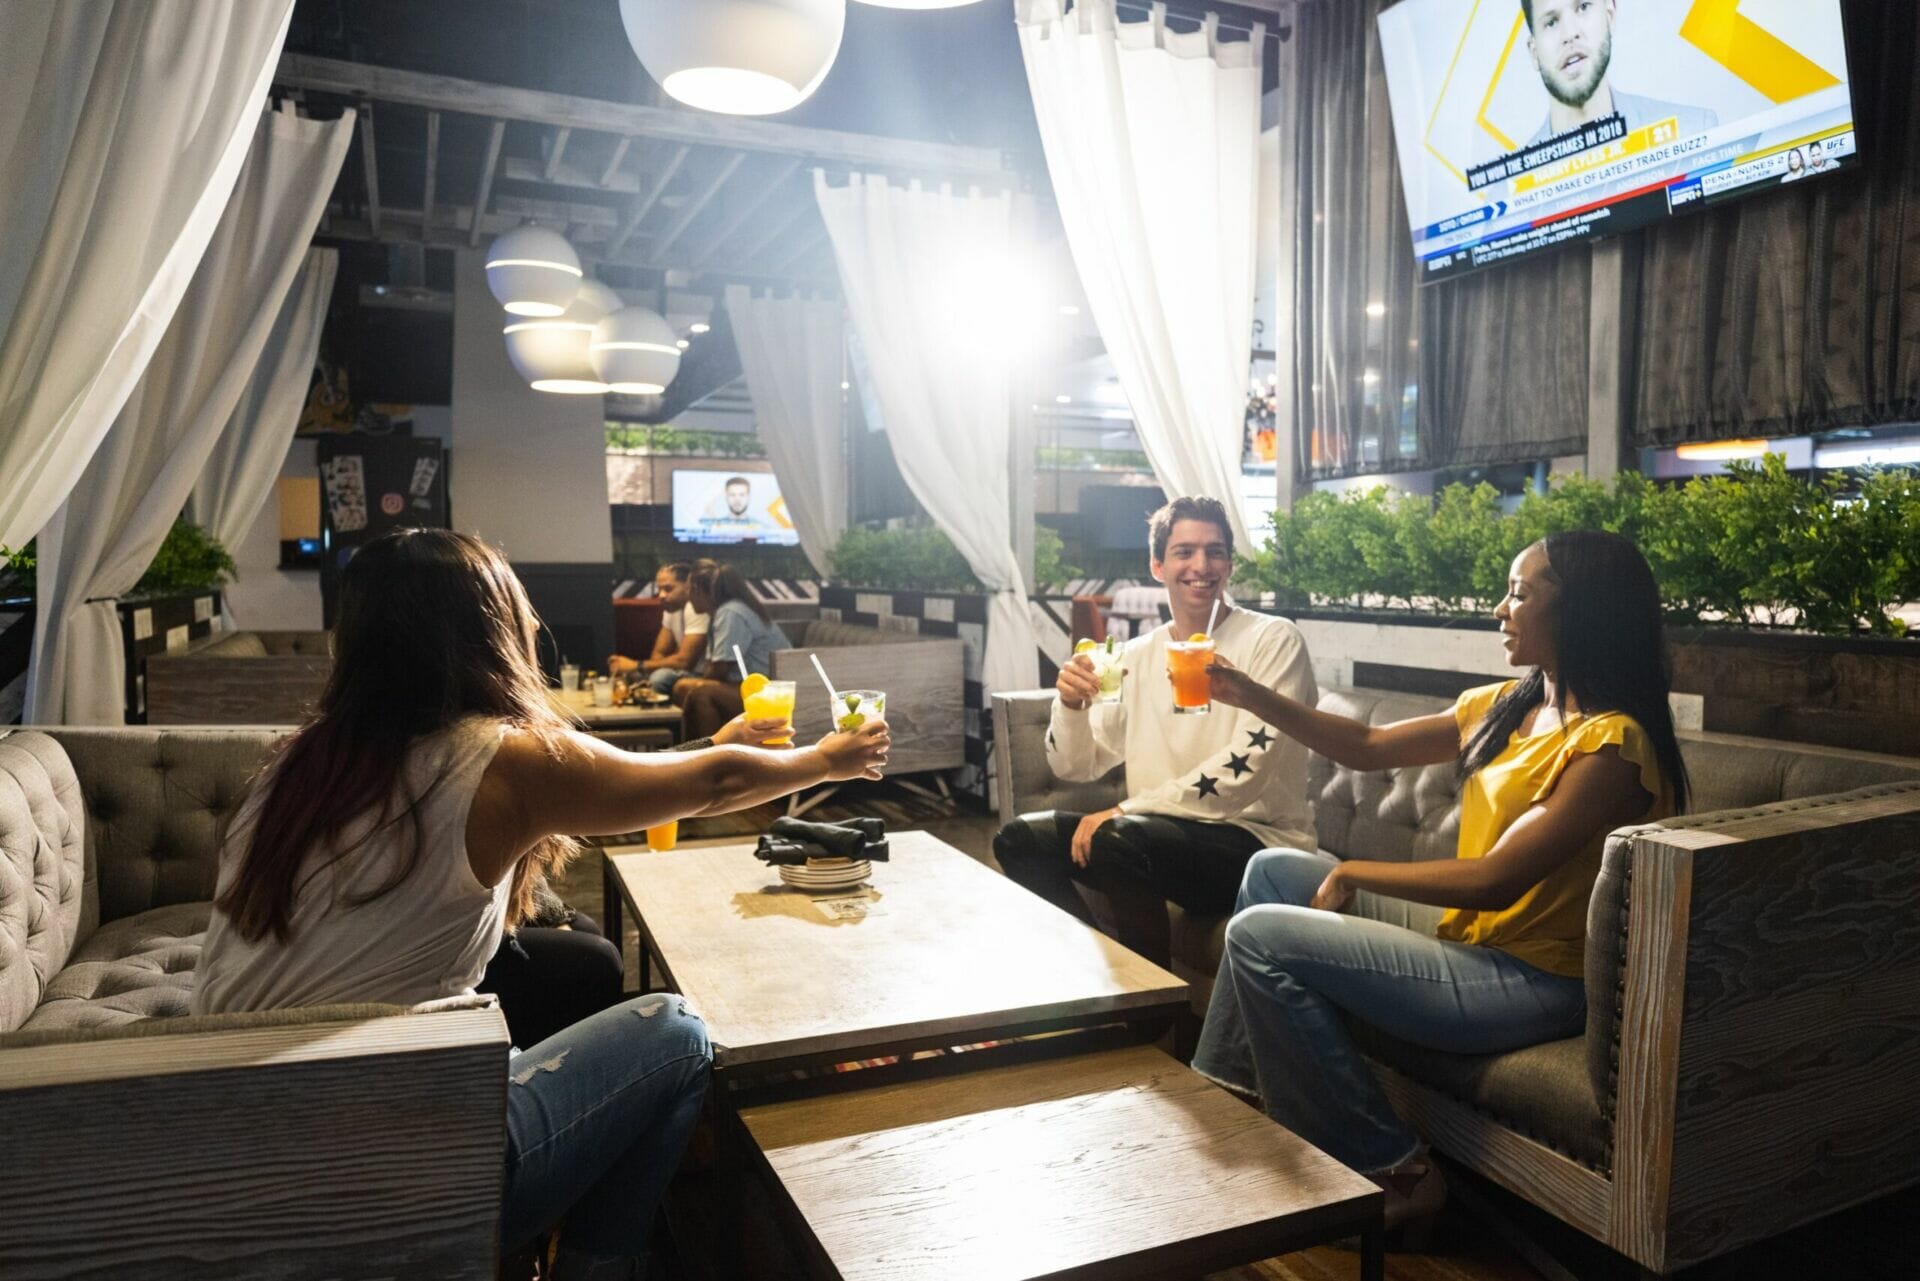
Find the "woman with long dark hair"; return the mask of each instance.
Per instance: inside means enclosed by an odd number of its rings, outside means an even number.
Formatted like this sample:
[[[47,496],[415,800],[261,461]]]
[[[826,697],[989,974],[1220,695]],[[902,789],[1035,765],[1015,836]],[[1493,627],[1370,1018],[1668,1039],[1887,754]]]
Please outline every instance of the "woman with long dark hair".
[[[889,746],[886,731],[831,735],[816,746],[786,753],[730,745],[683,753],[627,754],[570,729],[551,707],[536,655],[537,619],[512,569],[485,543],[444,530],[393,533],[363,547],[343,573],[332,675],[317,711],[255,782],[224,841],[213,917],[196,977],[196,1013],[358,1002],[413,1004],[470,994],[503,934],[530,916],[539,877],[558,871],[577,849],[576,836],[629,832],[684,817],[742,809],[827,780],[877,776]],[[681,1154],[703,1099],[711,1054],[702,1022],[677,998],[655,993],[598,1013],[513,1056],[509,1082],[502,1245],[517,1250],[566,1215],[563,1275],[626,1275],[632,1260],[644,1257],[655,1205]]]
[[[704,561],[695,568],[690,584],[690,599],[695,610],[710,616],[705,664],[697,677],[684,677],[674,686],[673,701],[683,709],[688,734],[708,734],[742,713],[744,702],[739,688],[748,675],[771,676],[771,654],[791,645],[737,568]],[[746,666],[742,671],[736,653]]]
[[[1383,1185],[1390,1224],[1438,1210],[1446,1189],[1418,1139],[1394,1113],[1340,1017],[1343,1012],[1405,1041],[1452,1053],[1495,1053],[1577,1034],[1585,1024],[1584,940],[1587,909],[1606,834],[1623,825],[1667,817],[1684,808],[1688,784],[1668,705],[1669,674],[1656,581],[1638,549],[1618,534],[1582,531],[1552,535],[1520,552],[1497,610],[1509,665],[1527,670],[1520,679],[1466,691],[1449,711],[1377,727],[1309,707],[1262,688],[1222,663],[1212,667],[1214,700],[1244,708],[1336,764],[1365,771],[1457,761],[1462,778],[1457,858],[1414,862],[1343,861],[1298,850],[1264,850],[1247,867],[1194,1067],[1216,1081],[1258,1096],[1270,1116]]]

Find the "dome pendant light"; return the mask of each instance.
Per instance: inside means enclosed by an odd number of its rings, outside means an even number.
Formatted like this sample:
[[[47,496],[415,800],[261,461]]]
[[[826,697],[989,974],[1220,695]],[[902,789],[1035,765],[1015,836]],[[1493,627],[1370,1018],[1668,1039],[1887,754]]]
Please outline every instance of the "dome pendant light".
[[[876,7],[917,10],[930,10],[962,7],[976,2],[976,0],[861,0],[859,1]]]
[[[835,61],[844,31],[847,0],[620,0],[620,11],[628,39],[643,66],[669,96],[692,107],[726,114],[761,115],[788,111],[811,96]]]
[[[572,305],[559,317],[517,319],[503,329],[509,361],[535,391],[563,394],[604,394],[609,388],[595,373],[588,349],[596,323],[624,304],[615,292],[599,281],[587,280],[582,282]]]
[[[662,393],[678,373],[681,355],[675,332],[665,319],[645,307],[631,306],[607,316],[595,326],[589,345],[589,354],[595,372],[613,393],[642,395]]]
[[[521,316],[556,317],[567,311],[579,290],[584,275],[578,256],[564,236],[552,229],[528,225],[504,233],[494,240],[488,252],[485,266],[489,289],[509,314]]]

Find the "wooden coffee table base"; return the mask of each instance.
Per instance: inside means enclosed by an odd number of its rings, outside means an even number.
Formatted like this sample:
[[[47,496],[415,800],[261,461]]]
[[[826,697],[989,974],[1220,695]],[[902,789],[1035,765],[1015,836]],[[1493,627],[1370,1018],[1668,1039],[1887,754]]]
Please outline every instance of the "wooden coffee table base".
[[[1360,1275],[1368,1281],[1382,1277],[1382,1193],[1372,1184],[1156,1049],[1137,1047],[742,1109],[739,1118],[818,1276],[845,1281],[1023,1281],[1040,1278],[1191,1278],[1350,1235],[1361,1237]]]

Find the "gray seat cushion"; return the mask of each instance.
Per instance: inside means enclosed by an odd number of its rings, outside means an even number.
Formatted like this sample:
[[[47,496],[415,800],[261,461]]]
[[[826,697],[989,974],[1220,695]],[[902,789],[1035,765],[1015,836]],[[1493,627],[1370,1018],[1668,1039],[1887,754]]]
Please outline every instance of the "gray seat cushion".
[[[147,1018],[172,1018],[188,1014],[196,967],[210,916],[210,902],[167,905],[103,925],[73,952],[68,964],[46,986],[43,1000],[22,1025],[22,1031],[68,1030],[112,1025]]]

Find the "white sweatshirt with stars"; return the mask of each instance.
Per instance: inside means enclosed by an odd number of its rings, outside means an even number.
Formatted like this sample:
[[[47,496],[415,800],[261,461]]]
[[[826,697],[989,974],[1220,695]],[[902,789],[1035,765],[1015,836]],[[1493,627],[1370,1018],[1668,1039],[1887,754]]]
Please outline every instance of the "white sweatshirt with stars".
[[[1170,623],[1128,642],[1123,650],[1126,673],[1120,702],[1074,711],[1055,701],[1047,737],[1048,760],[1057,778],[1091,782],[1124,761],[1126,792],[1121,811],[1234,824],[1256,835],[1264,845],[1316,849],[1306,781],[1308,750],[1248,713],[1216,702],[1208,715],[1175,715],[1166,670]],[[1259,682],[1312,707],[1318,699],[1306,646],[1296,627],[1286,620],[1234,608],[1214,629],[1218,653]]]

